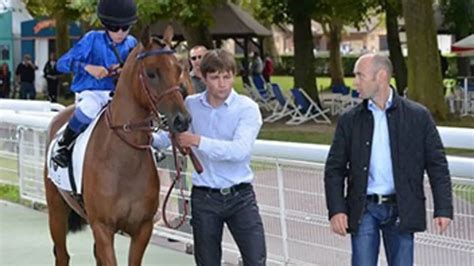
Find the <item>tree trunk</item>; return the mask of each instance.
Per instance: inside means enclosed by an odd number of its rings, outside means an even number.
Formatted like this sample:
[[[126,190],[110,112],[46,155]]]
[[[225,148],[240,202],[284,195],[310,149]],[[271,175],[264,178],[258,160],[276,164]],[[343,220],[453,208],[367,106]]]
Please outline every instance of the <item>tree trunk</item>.
[[[345,85],[344,80],[344,73],[342,63],[342,59],[341,55],[340,48],[342,30],[343,24],[342,26],[342,21],[338,18],[332,18],[329,25],[329,45],[330,55],[329,59],[330,63],[331,87]]]
[[[54,16],[56,23],[56,55],[58,58],[64,54],[68,51],[70,47],[69,28],[69,20],[63,11],[58,11]],[[60,86],[65,82],[68,82],[70,85],[72,80],[71,75],[62,75],[59,79],[59,95],[68,96],[69,91],[67,87]]]
[[[447,116],[447,109],[444,98],[440,64],[437,45],[436,32],[432,4],[432,0],[402,0],[407,38],[408,50],[408,96],[412,99],[419,102],[427,107],[437,119],[445,120]]]
[[[295,87],[301,88],[306,91],[311,98],[315,100],[317,104],[321,106],[319,99],[315,77],[315,71],[313,49],[313,40],[311,30],[311,20],[310,16],[301,12],[296,12],[292,14],[294,23],[294,41],[295,51],[294,60],[295,64],[294,81]]]
[[[398,14],[392,5],[386,1],[385,12],[386,10],[386,18],[387,38],[388,46],[390,54],[390,58],[394,68],[394,75],[396,82],[397,90],[399,95],[403,95],[404,90],[407,86],[407,72],[406,63],[402,52],[399,35],[398,26],[398,19],[397,21]]]
[[[276,64],[280,64],[281,61],[275,45],[275,40],[273,36],[274,35],[263,38],[263,45],[265,53],[267,53],[272,59],[275,65]],[[263,25],[268,29],[271,31],[272,31],[271,23],[264,23]]]
[[[196,26],[192,25],[187,25],[183,23],[182,25],[184,30],[184,36],[188,44],[189,48],[193,47],[197,45],[202,45],[208,48],[209,49],[213,49],[214,47],[211,34],[210,33],[208,25],[204,23],[202,23]]]

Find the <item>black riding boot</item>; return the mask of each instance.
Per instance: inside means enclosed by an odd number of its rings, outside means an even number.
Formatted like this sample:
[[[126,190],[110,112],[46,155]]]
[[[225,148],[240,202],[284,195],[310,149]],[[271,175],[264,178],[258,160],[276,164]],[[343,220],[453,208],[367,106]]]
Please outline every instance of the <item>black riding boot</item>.
[[[63,168],[68,166],[69,162],[71,148],[71,144],[76,138],[78,136],[68,125],[63,133],[61,138],[58,142],[59,147],[56,152],[52,157],[52,160],[61,167]]]

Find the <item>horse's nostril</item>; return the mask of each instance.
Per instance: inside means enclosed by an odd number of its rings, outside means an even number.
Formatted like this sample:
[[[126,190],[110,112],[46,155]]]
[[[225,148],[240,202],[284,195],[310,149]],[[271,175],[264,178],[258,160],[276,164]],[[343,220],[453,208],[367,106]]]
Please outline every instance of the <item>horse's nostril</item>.
[[[178,113],[173,121],[173,130],[177,132],[183,132],[187,130],[189,126],[190,120],[190,118],[180,113]]]

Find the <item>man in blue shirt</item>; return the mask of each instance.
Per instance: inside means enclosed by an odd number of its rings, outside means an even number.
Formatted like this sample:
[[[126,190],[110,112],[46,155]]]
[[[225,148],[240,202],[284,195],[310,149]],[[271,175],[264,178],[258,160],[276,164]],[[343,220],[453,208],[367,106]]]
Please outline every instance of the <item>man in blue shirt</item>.
[[[71,143],[92,121],[111,98],[111,94],[115,89],[115,79],[109,75],[111,71],[119,72],[129,53],[137,44],[136,38],[129,35],[130,28],[137,21],[136,6],[133,0],[101,0],[98,5],[98,16],[106,31],[90,31],[72,48],[57,61],[57,70],[64,73],[74,73],[74,78],[70,89],[78,95],[75,111],[58,143],[60,147],[51,159],[61,167],[67,167]]]
[[[192,217],[191,223],[193,228],[195,248],[194,252],[197,265],[215,266],[220,265],[222,254],[221,245],[224,222],[228,226],[240,250],[245,265],[265,265],[266,257],[266,249],[263,225],[259,212],[253,188],[251,184],[254,175],[250,167],[251,152],[262,123],[261,115],[257,104],[247,97],[237,94],[233,88],[233,83],[236,72],[236,64],[232,54],[224,50],[211,50],[203,57],[200,67],[207,90],[201,93],[187,97],[185,103],[193,118],[190,131],[182,133],[177,136],[178,143],[182,146],[192,148],[203,165],[204,171],[200,174],[193,172],[192,177],[193,186],[191,195]],[[165,132],[154,136],[154,147],[163,148],[170,145],[170,140]]]
[[[426,227],[426,211],[424,189],[424,171],[428,173],[434,201],[434,222],[439,232],[445,232],[453,216],[451,181],[444,149],[435,124],[430,113],[424,106],[401,97],[390,86],[393,65],[387,57],[373,54],[367,54],[359,58],[354,69],[355,78],[354,85],[364,101],[340,117],[325,166],[325,188],[331,228],[336,233],[343,236],[351,232],[352,250],[352,265],[373,266],[377,265],[381,233],[383,238],[388,265],[414,265],[414,232],[424,231]]]

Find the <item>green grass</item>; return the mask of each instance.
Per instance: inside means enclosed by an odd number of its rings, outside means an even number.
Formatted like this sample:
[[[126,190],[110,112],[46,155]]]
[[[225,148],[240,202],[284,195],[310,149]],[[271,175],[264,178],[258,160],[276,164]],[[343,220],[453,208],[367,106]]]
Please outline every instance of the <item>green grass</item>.
[[[273,140],[278,141],[297,142],[301,143],[324,144],[330,145],[332,143],[333,135],[332,133],[307,132],[298,132],[278,130],[272,129],[268,129],[262,128],[258,137],[258,139]]]
[[[453,187],[453,193],[460,198],[461,198],[471,203],[472,204],[474,204],[474,186],[472,185],[460,185],[454,184]]]
[[[282,89],[282,90],[287,91],[292,88],[294,87],[294,80],[292,76],[272,76],[271,79],[272,83],[276,83],[279,84]],[[328,89],[331,81],[331,78],[327,77],[319,77],[317,78],[316,79],[316,83],[319,90],[320,91]],[[242,78],[238,75],[235,79],[234,83],[234,87],[237,91],[241,93],[244,92],[243,87]],[[345,81],[346,85],[352,87],[353,79],[354,78],[345,78]]]
[[[0,199],[9,201],[11,202],[20,203],[20,195],[18,186],[14,185],[12,185],[0,184]]]
[[[18,178],[17,173],[17,163],[16,159],[10,159],[0,158],[0,168],[2,169],[6,169],[6,171],[4,170],[0,170],[1,178],[2,180],[13,183],[17,182]]]

